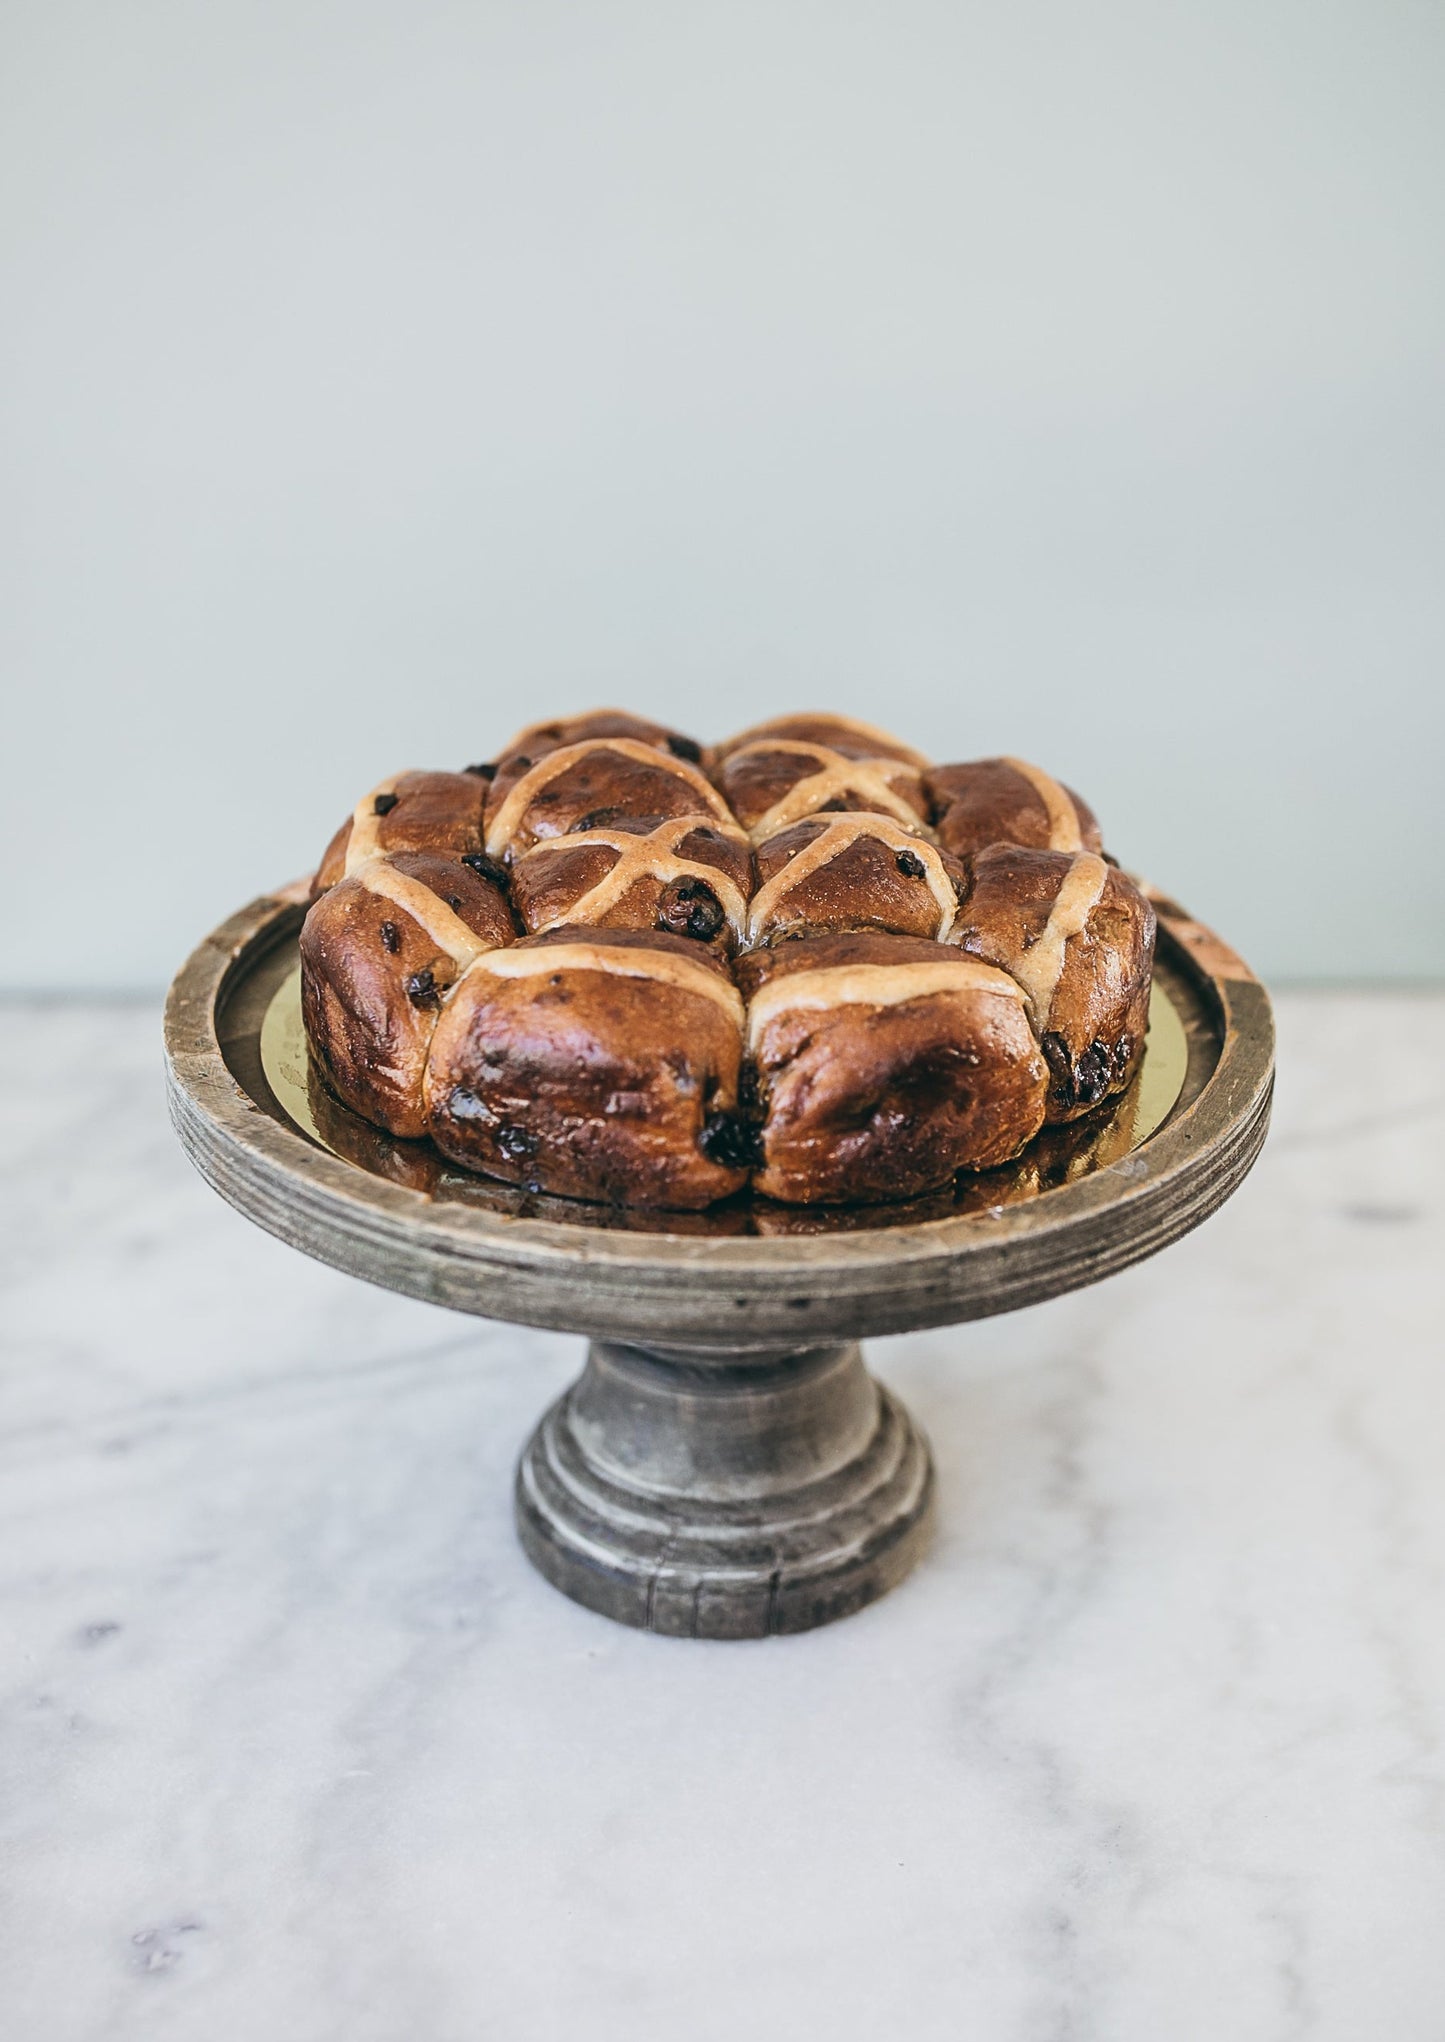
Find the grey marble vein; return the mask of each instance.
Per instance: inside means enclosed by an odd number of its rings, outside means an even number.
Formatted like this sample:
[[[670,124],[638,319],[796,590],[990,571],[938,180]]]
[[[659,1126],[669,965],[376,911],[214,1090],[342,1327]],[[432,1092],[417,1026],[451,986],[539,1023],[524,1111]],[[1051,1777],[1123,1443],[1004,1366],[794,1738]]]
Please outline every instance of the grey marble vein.
[[[572,1607],[530,1573],[510,1534],[510,1467],[532,1421],[580,1363],[580,1342],[453,1317],[343,1279],[246,1226],[189,1172],[161,1112],[157,1016],[137,1006],[0,1009],[4,1346],[0,1397],[0,2025],[9,2042],[528,2042],[897,2037],[998,2042],[1438,2042],[1445,2030],[1445,1354],[1442,1350],[1444,998],[1302,994],[1284,999],[1276,1133],[1253,1177],[1220,1216],[1169,1253],[1100,1287],[1003,1320],[872,1344],[872,1359],[930,1430],[940,1467],[940,1535],[929,1559],[886,1602],[830,1630],[744,1647],[655,1640]]]

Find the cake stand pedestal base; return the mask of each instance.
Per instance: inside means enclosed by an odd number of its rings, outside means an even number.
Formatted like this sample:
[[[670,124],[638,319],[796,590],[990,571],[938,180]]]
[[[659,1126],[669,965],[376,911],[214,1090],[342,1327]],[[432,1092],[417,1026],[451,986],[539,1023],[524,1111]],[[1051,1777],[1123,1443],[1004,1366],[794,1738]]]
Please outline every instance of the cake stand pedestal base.
[[[1267,996],[1232,950],[1160,895],[1156,987],[1174,1025],[1147,1045],[1136,1115],[1153,1065],[1168,1099],[1132,1146],[1085,1151],[1055,1183],[1041,1159],[1021,1158],[1016,1194],[923,1219],[835,1209],[817,1232],[739,1231],[739,1208],[691,1217],[676,1235],[593,1209],[586,1225],[545,1197],[513,1202],[499,1187],[453,1185],[425,1150],[355,1122],[356,1154],[333,1148],[312,1111],[316,1087],[301,1026],[297,937],[306,910],[298,888],[247,905],[200,944],[173,983],[166,1018],[169,1104],[182,1142],[205,1178],[251,1220],[310,1255],[391,1290],[480,1316],[591,1336],[585,1373],[542,1421],[517,1474],[517,1517],[523,1544],[540,1571],[568,1596],[611,1618],[666,1634],[735,1639],[808,1629],[852,1613],[905,1576],[924,1545],[933,1490],[928,1448],[907,1414],[865,1371],[856,1340],[1012,1312],[1107,1276],[1177,1240],[1223,1203],[1251,1167],[1268,1127],[1274,1035]]]
[[[520,1460],[515,1512],[523,1547],[542,1574],[569,1597],[613,1619],[666,1635],[736,1639],[805,1630],[850,1614],[885,1593],[911,1569],[926,1543],[933,1492],[932,1466],[926,1443],[904,1408],[867,1373],[857,1342],[762,1353],[661,1349],[594,1341],[582,1377],[547,1412]]]

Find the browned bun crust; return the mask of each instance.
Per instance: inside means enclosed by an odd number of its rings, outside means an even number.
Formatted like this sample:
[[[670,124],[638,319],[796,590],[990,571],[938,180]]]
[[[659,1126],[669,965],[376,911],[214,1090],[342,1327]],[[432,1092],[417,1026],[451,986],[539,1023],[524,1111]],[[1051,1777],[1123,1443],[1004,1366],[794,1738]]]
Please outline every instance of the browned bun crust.
[[[710,765],[719,765],[737,750],[768,737],[823,745],[848,758],[880,757],[903,761],[925,771],[928,763],[924,756],[876,726],[830,712],[804,712],[785,715],[754,725],[712,748],[708,755]]]
[[[732,949],[740,932],[752,886],[752,853],[736,826],[712,819],[685,816],[664,822],[626,820],[604,829],[544,840],[517,857],[511,869],[512,896],[523,927],[531,934],[571,920],[602,927],[660,931]]]
[[[443,855],[481,852],[483,805],[487,790],[486,781],[467,773],[420,771],[401,774],[368,799],[375,819],[373,851],[384,856],[398,852],[429,852]],[[353,817],[340,826],[327,848],[313,883],[313,898],[343,877],[353,833]]]
[[[1045,935],[1069,877],[1085,864],[1093,868],[1093,879],[1081,897],[1098,894],[1081,928],[1064,942],[1054,984],[1032,989],[1032,1018],[1051,1072],[1047,1119],[1052,1123],[1074,1119],[1129,1084],[1142,1054],[1147,1025],[1156,919],[1152,905],[1126,875],[1091,855],[1081,859],[1062,853],[996,844],[971,860],[971,887],[961,908],[954,941],[969,954],[1007,970],[1028,987],[1044,959]]]
[[[909,761],[879,755],[851,756],[815,741],[767,735],[728,749],[713,768],[713,779],[735,815],[756,841],[810,814],[861,811],[885,813],[902,822],[927,827],[928,807],[921,771]]]
[[[962,1168],[987,1168],[1015,1156],[1042,1124],[1049,1075],[1015,989],[1000,973],[931,988],[923,977],[916,997],[883,1000],[885,977],[900,985],[909,967],[943,967],[959,953],[949,946],[904,936],[849,934],[797,940],[738,960],[738,977],[750,1001],[750,1075],[760,1133],[761,1163],[752,1180],[757,1191],[788,1204],[911,1199],[942,1187]],[[804,977],[828,998],[822,973],[838,973],[836,1005],[802,1005]],[[789,982],[797,983],[800,1004],[789,1004]],[[877,972],[875,997],[869,997],[869,971]]]
[[[953,926],[958,892],[967,884],[963,866],[902,824],[866,813],[854,815],[815,815],[759,843],[756,852],[758,887],[749,918],[749,941],[756,946],[794,937],[864,929],[935,939],[945,939]]]
[[[311,906],[301,930],[302,1004],[306,1035],[336,1095],[358,1114],[396,1135],[414,1137],[426,1132],[421,1080],[443,996],[459,974],[458,962],[404,906],[371,888],[360,876],[341,879]],[[387,862],[406,878],[420,883],[444,915],[454,915],[483,947],[509,943],[513,935],[512,913],[499,887],[456,859],[402,852]]]
[[[328,844],[311,882],[310,897],[313,902],[328,888],[338,882],[344,874],[346,855],[353,824],[353,818],[348,816],[335,832]]]
[[[514,859],[535,843],[590,828],[640,822],[646,827],[684,815],[709,816],[724,823],[731,820],[700,768],[638,739],[588,739],[544,753],[524,774],[504,784],[500,772],[489,791],[485,815],[485,844],[492,855]]]
[[[748,1173],[729,1148],[741,1063],[741,1009],[725,965],[706,946],[668,935],[581,926],[525,939],[506,955],[511,960],[557,952],[557,969],[537,968],[525,976],[498,976],[484,959],[467,974],[446,1006],[432,1042],[426,1080],[427,1126],[439,1148],[455,1161],[511,1183],[564,1197],[697,1210],[741,1188]],[[627,954],[638,976],[588,961],[589,955]],[[699,982],[711,974],[727,992],[715,998]]]
[[[1050,783],[1070,808],[1078,842],[1060,842],[1045,799],[1035,782],[1011,759],[995,758],[933,768],[926,776],[927,793],[941,844],[961,859],[994,843],[1009,843],[1035,848],[1103,850],[1098,820],[1083,799],[1059,782]]]
[[[693,739],[654,722],[620,710],[606,709],[526,726],[502,750],[495,765],[479,769],[489,778],[499,804],[516,781],[540,759],[556,750],[595,738],[620,737],[643,743],[696,765],[702,761],[703,748]]]
[[[329,1148],[356,1166],[396,1184],[429,1196],[435,1195],[447,1166],[433,1145],[426,1140],[394,1139],[380,1126],[342,1104],[318,1057],[309,1059],[307,1078],[308,1102],[317,1132]]]

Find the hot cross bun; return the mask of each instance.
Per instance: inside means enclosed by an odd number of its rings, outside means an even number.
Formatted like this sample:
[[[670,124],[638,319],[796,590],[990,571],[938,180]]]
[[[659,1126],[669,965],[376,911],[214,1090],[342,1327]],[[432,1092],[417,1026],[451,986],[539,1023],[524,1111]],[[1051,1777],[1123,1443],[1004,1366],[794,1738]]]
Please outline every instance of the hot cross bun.
[[[714,749],[710,759],[714,780],[756,843],[813,814],[841,811],[865,811],[885,814],[908,826],[929,820],[922,756],[869,726],[840,716],[788,716],[754,727]]]
[[[1129,1083],[1144,1049],[1156,918],[1152,905],[1132,882],[1092,851],[1065,852],[994,843],[974,856],[954,939],[963,951],[1008,971],[1028,996],[1030,1018],[1051,1072],[1047,1119],[1051,1122],[1073,1119]]]
[[[1102,838],[1094,813],[1080,797],[1039,768],[1019,758],[1003,757],[938,768],[926,773],[926,785],[941,843],[957,856],[966,857],[999,842],[1066,852],[1102,851]]]
[[[1016,1156],[1046,1125],[1078,1116],[1130,1083],[1143,1049],[1154,937],[1154,914],[1138,889],[1103,855],[1097,822],[1083,801],[1039,769],[1014,758],[938,767],[874,726],[823,713],[779,717],[712,748],[623,711],[529,725],[490,762],[462,772],[398,774],[366,795],[325,852],[301,940],[304,1020],[319,1072],[344,1106],[397,1137],[427,1137],[454,1163],[535,1192],[660,1210],[700,1210],[745,1188],[789,1205],[918,1200]]]
[[[739,962],[739,981],[748,999],[747,1050],[759,1129],[756,1189],[789,1203],[910,1198],[951,1179],[961,1168],[986,1168],[1018,1153],[1043,1124],[1048,1071],[1025,1013],[1025,994],[1007,973],[969,958],[955,947],[913,937],[868,932],[808,937],[749,952]]]
[[[541,839],[515,857],[511,867],[512,896],[527,932],[540,933],[568,922],[638,930],[656,929],[732,948],[745,937],[752,882],[752,855],[746,838],[733,822],[694,814],[659,821],[650,817],[573,830],[563,837]]]

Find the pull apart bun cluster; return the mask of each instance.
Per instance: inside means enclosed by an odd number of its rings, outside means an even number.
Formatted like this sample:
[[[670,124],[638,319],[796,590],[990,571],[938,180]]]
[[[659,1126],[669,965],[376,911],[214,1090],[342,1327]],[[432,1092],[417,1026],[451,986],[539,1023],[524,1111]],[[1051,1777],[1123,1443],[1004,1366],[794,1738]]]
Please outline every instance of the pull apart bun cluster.
[[[397,1137],[429,1137],[452,1161],[496,1179],[558,1196],[658,1208],[701,1209],[744,1188],[793,1204],[910,1199],[1011,1159],[1046,1125],[1073,1119],[1128,1085],[1143,1050],[1155,929],[1151,904],[1103,853],[1098,823],[1082,800],[1038,768],[1013,757],[938,767],[873,727],[832,714],[779,717],[711,749],[627,713],[603,712],[526,728],[496,761],[457,772],[401,772],[367,794],[325,851],[301,937],[303,1012],[312,1053],[342,1103]]]

